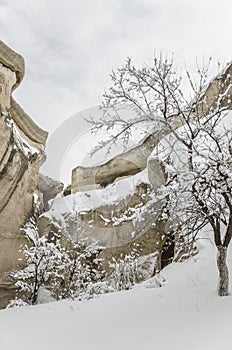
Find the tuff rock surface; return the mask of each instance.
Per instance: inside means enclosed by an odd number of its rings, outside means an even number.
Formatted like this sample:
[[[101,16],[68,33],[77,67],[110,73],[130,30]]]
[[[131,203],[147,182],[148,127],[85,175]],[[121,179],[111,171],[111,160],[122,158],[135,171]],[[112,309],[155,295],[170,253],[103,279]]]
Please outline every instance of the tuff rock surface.
[[[24,61],[21,55],[17,54],[0,40],[0,151],[0,307],[5,307],[14,292],[14,287],[9,277],[9,272],[17,268],[21,244],[27,241],[21,229],[31,215],[37,215],[41,209],[40,198],[40,194],[38,190],[38,174],[40,166],[44,159],[44,150],[47,133],[38,127],[32,120],[14,100],[11,95],[12,91],[19,85],[23,78],[24,74]]]
[[[64,185],[61,182],[53,180],[53,179],[49,177],[42,174],[39,174],[38,183],[38,187],[43,196],[43,201],[44,209],[45,211],[49,209],[49,202],[50,200],[55,198],[57,194],[61,193],[63,189]]]

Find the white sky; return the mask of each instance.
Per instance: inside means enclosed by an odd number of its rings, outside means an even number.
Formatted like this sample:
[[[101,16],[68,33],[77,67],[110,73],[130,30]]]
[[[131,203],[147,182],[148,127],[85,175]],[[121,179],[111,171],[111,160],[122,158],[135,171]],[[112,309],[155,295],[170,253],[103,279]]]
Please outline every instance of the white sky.
[[[36,122],[52,133],[64,120],[79,111],[100,103],[102,94],[110,84],[109,75],[113,67],[120,66],[128,56],[132,57],[138,65],[148,61],[152,58],[154,49],[175,53],[179,63],[186,62],[190,67],[194,62],[197,55],[200,59],[212,55],[217,59],[227,62],[232,56],[231,35],[231,23],[232,3],[228,0],[217,1],[213,0],[140,0],[68,0],[64,1],[56,0],[0,0],[0,27],[1,39],[24,56],[27,68],[26,75],[22,84],[15,93],[15,97]]]

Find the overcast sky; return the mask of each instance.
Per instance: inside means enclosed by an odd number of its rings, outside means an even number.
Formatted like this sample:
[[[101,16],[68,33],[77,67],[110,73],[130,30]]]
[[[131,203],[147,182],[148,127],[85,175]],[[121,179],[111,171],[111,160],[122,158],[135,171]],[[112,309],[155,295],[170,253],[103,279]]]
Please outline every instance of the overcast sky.
[[[178,62],[192,65],[196,56],[200,57],[212,55],[217,59],[227,62],[232,59],[231,30],[231,23],[232,3],[228,0],[165,0],[92,0],[0,0],[0,27],[1,39],[24,56],[26,63],[26,75],[22,84],[15,93],[15,97],[29,114],[44,128],[51,132],[67,118],[79,111],[100,103],[102,94],[110,83],[108,76],[112,68],[121,65],[128,56],[132,57],[138,65],[148,61],[152,58],[154,49],[175,53]]]

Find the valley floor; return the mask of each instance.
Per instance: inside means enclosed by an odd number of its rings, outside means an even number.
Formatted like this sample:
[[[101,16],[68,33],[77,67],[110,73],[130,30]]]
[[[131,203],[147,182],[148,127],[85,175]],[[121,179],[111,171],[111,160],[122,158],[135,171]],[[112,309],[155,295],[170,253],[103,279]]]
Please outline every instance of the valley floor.
[[[70,301],[56,302],[31,307],[8,309],[0,312],[0,349],[5,350],[97,350],[148,350],[152,349],[167,350],[173,349],[204,350],[230,350],[232,346],[232,296],[220,298],[216,295],[217,277],[215,247],[207,240],[202,240],[199,254],[187,261],[170,265],[163,271],[162,275],[165,279],[164,286],[160,288],[154,288],[152,279],[132,290],[104,295],[92,300],[81,302]]]

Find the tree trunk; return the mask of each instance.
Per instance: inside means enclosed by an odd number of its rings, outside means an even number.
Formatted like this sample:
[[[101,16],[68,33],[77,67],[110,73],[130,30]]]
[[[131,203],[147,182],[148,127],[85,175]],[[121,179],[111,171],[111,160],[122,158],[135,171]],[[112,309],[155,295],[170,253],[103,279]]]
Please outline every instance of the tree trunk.
[[[219,276],[218,293],[219,296],[228,296],[229,294],[229,274],[227,265],[226,261],[227,255],[227,247],[219,246],[217,246],[218,252],[217,260],[217,264],[219,272]]]

